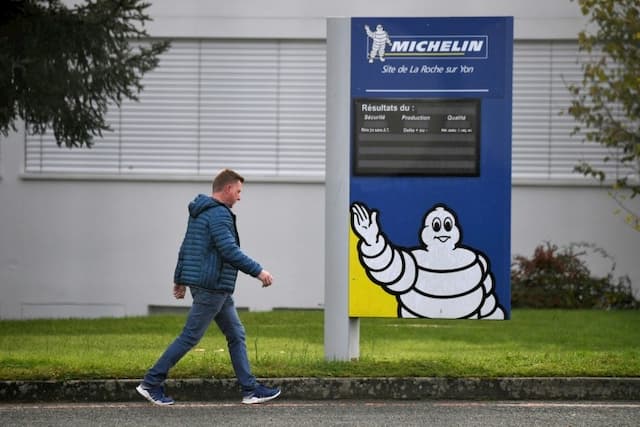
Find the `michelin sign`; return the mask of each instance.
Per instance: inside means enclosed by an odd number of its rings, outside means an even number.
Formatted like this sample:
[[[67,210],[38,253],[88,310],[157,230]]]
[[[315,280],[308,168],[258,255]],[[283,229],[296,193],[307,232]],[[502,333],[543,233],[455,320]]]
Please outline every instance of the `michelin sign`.
[[[448,36],[444,37],[432,36],[408,36],[392,41],[382,25],[378,24],[373,32],[368,25],[364,26],[367,36],[372,40],[369,55],[369,63],[373,63],[376,57],[384,63],[387,44],[390,48],[389,57],[395,57],[402,56],[406,58],[411,57],[419,58],[429,56],[436,56],[475,57],[486,58],[488,36]]]
[[[349,317],[368,317],[506,319],[510,317],[511,92],[512,80],[513,20],[509,17],[488,18],[351,18],[351,135],[349,191]]]

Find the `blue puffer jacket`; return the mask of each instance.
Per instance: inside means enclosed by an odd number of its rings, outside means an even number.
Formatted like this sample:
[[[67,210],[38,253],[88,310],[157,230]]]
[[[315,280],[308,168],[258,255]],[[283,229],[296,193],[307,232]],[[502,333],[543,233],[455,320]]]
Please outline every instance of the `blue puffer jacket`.
[[[240,248],[235,216],[228,207],[209,196],[199,194],[189,205],[189,219],[186,233],[179,252],[178,260],[174,275],[174,283],[182,285],[199,287],[207,289],[234,292],[238,270],[255,277],[262,271],[261,265],[242,252]]]

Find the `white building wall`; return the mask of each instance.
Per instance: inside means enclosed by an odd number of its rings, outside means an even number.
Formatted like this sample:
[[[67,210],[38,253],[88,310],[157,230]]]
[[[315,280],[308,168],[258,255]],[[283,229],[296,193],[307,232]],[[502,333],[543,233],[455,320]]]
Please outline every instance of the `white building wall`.
[[[335,0],[318,1],[304,0],[243,0],[228,2],[201,0],[181,0],[179,8],[173,0],[152,1],[151,11],[154,21],[149,26],[151,33],[170,37],[283,38],[326,38],[326,17],[355,16],[408,17],[433,16],[514,16],[514,38],[552,39],[565,38],[574,39],[584,20],[576,3],[569,0],[543,0],[537,1],[515,0],[461,0],[439,1],[396,0],[392,1],[376,0],[353,0],[349,1]]]
[[[0,181],[0,318],[7,318],[146,314],[148,305],[188,305],[190,301],[178,302],[171,297],[173,274],[178,249],[186,227],[188,204],[197,193],[211,194],[211,181],[162,181],[25,179],[21,174],[25,135],[18,133],[1,141],[2,177]],[[238,306],[259,310],[275,307],[321,307],[323,296],[324,185],[320,183],[276,184],[247,181],[241,199],[235,207],[243,249],[274,274],[277,285],[264,290],[256,279],[239,274],[236,296]]]
[[[24,175],[24,135],[22,131],[0,138],[0,318],[121,315],[145,315],[149,305],[189,305],[190,301],[176,302],[171,296],[172,277],[177,251],[186,226],[186,204],[198,193],[210,193],[209,180],[67,180],[35,179]],[[573,39],[585,23],[575,2],[551,0],[454,1],[443,2],[393,1],[258,1],[215,2],[204,0],[152,1],[150,33],[156,37],[215,38],[325,38],[325,16],[435,16],[514,15],[516,39]],[[240,275],[236,295],[237,305],[259,311],[277,307],[319,308],[324,302],[324,182],[255,182],[248,177],[242,200],[235,206],[243,248],[275,275],[275,286],[264,290],[255,279]],[[640,266],[636,260],[640,249],[640,237],[612,213],[616,207],[605,190],[590,186],[527,186],[516,183],[513,188],[512,253],[530,255],[535,246],[547,240],[561,245],[579,241],[595,242],[616,258],[619,274],[629,274],[636,288],[640,288]]]

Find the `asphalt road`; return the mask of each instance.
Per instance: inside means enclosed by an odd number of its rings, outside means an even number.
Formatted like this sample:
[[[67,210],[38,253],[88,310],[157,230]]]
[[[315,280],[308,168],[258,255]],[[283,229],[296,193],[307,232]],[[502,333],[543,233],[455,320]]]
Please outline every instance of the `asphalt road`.
[[[246,406],[237,402],[183,403],[168,407],[156,407],[146,402],[79,404],[0,404],[0,426],[191,426],[386,426],[555,426],[637,426],[640,419],[640,402],[479,402],[457,401],[294,401],[280,400],[261,405]]]

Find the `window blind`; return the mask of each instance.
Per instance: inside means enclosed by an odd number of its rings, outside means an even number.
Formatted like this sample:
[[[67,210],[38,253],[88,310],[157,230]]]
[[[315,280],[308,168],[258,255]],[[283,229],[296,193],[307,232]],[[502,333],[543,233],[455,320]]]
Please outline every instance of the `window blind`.
[[[616,177],[616,167],[614,163],[603,163],[604,157],[609,154],[606,148],[594,143],[583,143],[581,134],[571,135],[576,123],[573,117],[566,113],[572,99],[568,86],[572,84],[580,84],[582,77],[581,65],[586,57],[580,52],[576,41],[522,41],[515,44],[514,52],[512,177],[524,181],[584,181],[588,179],[573,171],[576,164],[583,159],[592,165],[605,171],[608,176]]]
[[[113,130],[96,139],[93,148],[70,149],[58,148],[51,133],[27,136],[25,171],[31,173],[210,175],[224,166],[240,170],[247,175],[324,177],[325,68],[326,55],[324,42],[196,40],[192,41],[174,41],[170,50],[161,56],[158,67],[143,78],[144,91],[139,95],[139,102],[125,100],[120,108],[114,107],[108,111],[107,120]]]

